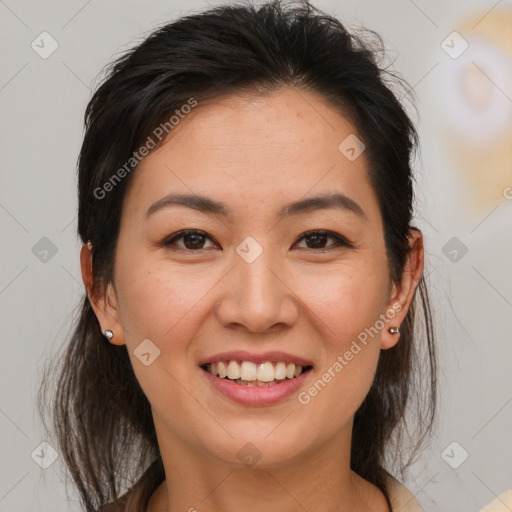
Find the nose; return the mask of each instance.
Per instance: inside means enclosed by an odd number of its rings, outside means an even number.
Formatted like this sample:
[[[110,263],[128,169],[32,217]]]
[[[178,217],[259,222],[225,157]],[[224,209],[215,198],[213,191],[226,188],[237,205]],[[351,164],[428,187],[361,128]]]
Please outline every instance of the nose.
[[[283,270],[283,266],[276,263],[265,250],[254,262],[249,263],[240,258],[235,262],[235,266],[226,276],[224,292],[221,298],[217,301],[216,308],[217,320],[227,327],[243,326],[248,330],[255,333],[263,333],[281,326],[291,326],[297,321],[299,313],[299,303],[293,291],[293,283],[287,283],[286,274]]]

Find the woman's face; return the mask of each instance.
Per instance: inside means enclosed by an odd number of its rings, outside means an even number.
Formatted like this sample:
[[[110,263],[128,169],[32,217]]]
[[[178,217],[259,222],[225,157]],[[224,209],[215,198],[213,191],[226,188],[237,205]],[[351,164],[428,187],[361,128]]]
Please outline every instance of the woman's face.
[[[390,326],[399,326],[406,313],[406,297],[389,280],[382,221],[376,196],[369,182],[366,157],[354,143],[355,127],[320,97],[304,91],[282,89],[263,97],[232,96],[199,105],[173,129],[165,144],[144,159],[134,173],[124,204],[115,260],[114,288],[109,289],[111,305],[96,309],[102,328],[114,330],[113,344],[126,344],[137,379],[151,404],[160,443],[185,446],[201,456],[239,465],[252,455],[262,468],[295,461],[337,441],[349,445],[353,416],[369,390],[375,374],[380,349],[392,347],[399,338],[387,332]],[[247,361],[242,367],[251,374],[254,361],[308,362],[313,366],[299,380],[264,387],[222,382],[227,392],[219,390],[219,378],[207,373],[200,365],[217,359]],[[225,209],[192,207],[161,200],[172,194],[206,197]],[[346,197],[323,206],[319,200],[284,212],[288,204],[335,194]],[[170,239],[181,230],[200,230],[198,234]],[[308,233],[326,229],[332,234]],[[247,355],[225,353],[244,350]],[[284,354],[263,355],[270,351]]]

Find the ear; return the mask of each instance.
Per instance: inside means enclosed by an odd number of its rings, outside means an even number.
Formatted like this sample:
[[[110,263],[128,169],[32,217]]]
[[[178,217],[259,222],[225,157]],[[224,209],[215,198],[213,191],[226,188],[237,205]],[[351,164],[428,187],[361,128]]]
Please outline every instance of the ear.
[[[414,296],[415,291],[423,273],[424,263],[424,256],[423,237],[421,232],[413,227],[409,232],[409,237],[411,250],[407,257],[401,281],[398,286],[395,282],[391,288],[390,297],[384,313],[389,319],[382,333],[381,342],[381,349],[388,349],[398,344],[400,334],[394,334],[387,331],[391,327],[400,327],[404,321]],[[395,312],[394,317],[390,318],[390,312]]]
[[[110,329],[114,334],[109,343],[116,345],[125,345],[124,332],[119,321],[117,301],[114,288],[111,283],[108,284],[106,298],[104,293],[94,295],[93,290],[93,286],[94,282],[92,268],[92,246],[90,242],[82,246],[80,257],[82,279],[86,288],[89,300],[103,332]]]

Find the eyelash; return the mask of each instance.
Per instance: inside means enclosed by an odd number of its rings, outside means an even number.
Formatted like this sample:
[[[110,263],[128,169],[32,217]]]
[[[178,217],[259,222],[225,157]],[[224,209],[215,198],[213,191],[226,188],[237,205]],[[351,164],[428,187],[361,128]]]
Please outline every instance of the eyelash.
[[[312,230],[314,231],[309,231],[301,235],[295,243],[314,235],[325,235],[329,238],[333,238],[336,242],[335,244],[326,248],[317,249],[311,248],[301,248],[318,253],[325,253],[341,247],[354,248],[355,246],[343,237],[333,232],[326,230]],[[162,245],[170,248],[178,240],[187,235],[200,235],[213,241],[213,239],[204,232],[199,230],[182,230],[172,235],[163,241]],[[196,249],[189,249],[178,246],[177,250],[183,250],[189,252],[197,252],[207,249],[202,248]]]

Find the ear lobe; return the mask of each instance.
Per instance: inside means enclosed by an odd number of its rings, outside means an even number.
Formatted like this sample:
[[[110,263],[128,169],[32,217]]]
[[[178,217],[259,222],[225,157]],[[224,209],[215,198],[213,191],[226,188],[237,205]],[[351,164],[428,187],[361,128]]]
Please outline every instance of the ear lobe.
[[[381,349],[386,349],[391,348],[398,343],[400,334],[398,333],[394,334],[389,332],[389,327],[400,327],[404,321],[409,310],[416,290],[423,273],[424,263],[424,250],[422,232],[413,227],[409,232],[411,250],[407,256],[400,284],[394,283],[390,294],[390,299],[386,307],[384,314],[394,311],[393,317],[389,319],[382,334],[381,341]]]
[[[112,331],[114,335],[107,341],[116,345],[123,345],[125,342],[122,328],[119,321],[117,303],[115,296],[115,292],[111,283],[108,284],[107,291],[105,295],[94,292],[94,281],[92,269],[92,246],[88,244],[81,247],[80,259],[82,279],[86,289],[89,301],[101,327],[102,333],[108,330]]]

